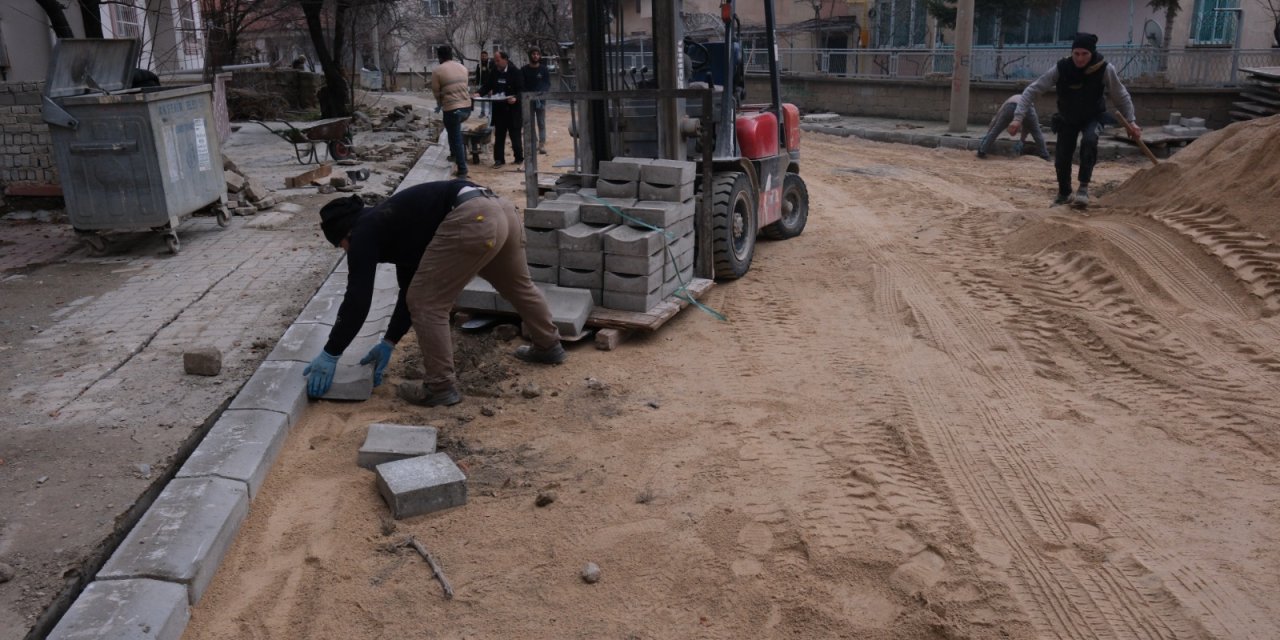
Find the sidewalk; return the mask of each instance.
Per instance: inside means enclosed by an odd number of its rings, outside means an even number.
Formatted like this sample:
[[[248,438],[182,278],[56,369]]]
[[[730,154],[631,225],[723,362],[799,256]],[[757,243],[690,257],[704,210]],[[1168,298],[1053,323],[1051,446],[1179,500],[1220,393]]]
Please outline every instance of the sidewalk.
[[[183,250],[172,256],[156,233],[115,233],[107,256],[93,256],[78,244],[60,212],[9,214],[0,221],[0,369],[8,373],[0,382],[0,503],[0,640],[23,638],[32,627],[46,631],[99,568],[320,287],[342,255],[321,238],[315,212],[334,195],[316,195],[314,189],[283,189],[283,177],[307,170],[293,158],[293,148],[254,124],[235,132],[223,150],[245,173],[274,189],[285,204],[250,217],[236,217],[222,230],[210,216],[188,219],[178,228]],[[216,377],[190,376],[183,372],[182,353],[191,347],[216,347],[222,352],[223,368]],[[389,194],[413,161],[410,155],[375,164],[365,190]],[[357,134],[357,144],[388,144],[410,134]],[[439,152],[423,156],[437,162]]]

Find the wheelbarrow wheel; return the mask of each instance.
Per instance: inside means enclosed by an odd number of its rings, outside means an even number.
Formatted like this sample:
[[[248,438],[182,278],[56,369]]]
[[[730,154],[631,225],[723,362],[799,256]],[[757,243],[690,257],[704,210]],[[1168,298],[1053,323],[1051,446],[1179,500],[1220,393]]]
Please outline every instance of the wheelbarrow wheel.
[[[344,160],[352,157],[352,151],[351,147],[352,139],[348,136],[341,139],[328,142],[328,154],[335,160]]]

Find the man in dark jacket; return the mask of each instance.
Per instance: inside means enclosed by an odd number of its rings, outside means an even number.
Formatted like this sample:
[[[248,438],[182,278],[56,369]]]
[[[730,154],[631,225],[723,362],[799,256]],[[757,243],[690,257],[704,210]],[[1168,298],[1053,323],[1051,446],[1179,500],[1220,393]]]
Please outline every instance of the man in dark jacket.
[[[528,51],[529,61],[521,70],[524,92],[545,92],[551,90],[551,81],[548,67],[542,60],[540,49],[534,47]],[[546,154],[546,142],[547,138],[546,129],[545,100],[534,100],[531,106],[533,121],[529,124],[536,130],[540,154]]]
[[[1016,136],[1026,113],[1038,95],[1050,89],[1056,89],[1058,114],[1055,120],[1057,137],[1055,158],[1058,192],[1054,205],[1071,203],[1080,209],[1088,206],[1088,186],[1097,157],[1099,129],[1106,118],[1107,109],[1104,96],[1110,94],[1129,123],[1129,135],[1136,140],[1141,139],[1141,130],[1136,123],[1133,103],[1115,68],[1096,51],[1097,35],[1078,32],[1074,37],[1070,57],[1061,59],[1047,72],[1025,89],[1008,130],[1010,134]],[[1077,147],[1077,136],[1081,138],[1080,153],[1079,188],[1073,198],[1071,182],[1072,159]]]
[[[521,135],[522,117],[519,96],[522,90],[522,79],[520,71],[511,64],[508,55],[503,51],[495,51],[494,56],[494,69],[481,89],[479,95],[485,97],[496,98],[493,102],[494,150],[494,168],[502,167],[505,163],[505,139],[510,135],[514,161],[518,165],[524,162]]]
[[[324,349],[304,371],[311,397],[323,396],[329,389],[341,354],[349,346],[364,323],[372,301],[377,264],[395,264],[400,293],[383,340],[366,354],[360,364],[375,364],[374,383],[380,384],[394,347],[412,325],[416,332],[426,375],[421,383],[405,382],[397,389],[397,395],[408,402],[425,406],[452,405],[462,401],[453,365],[449,314],[459,293],[477,274],[489,282],[518,311],[534,344],[519,347],[513,355],[524,361],[546,364],[562,363],[566,356],[544,296],[533,284],[526,263],[522,222],[513,205],[466,179],[424,183],[406,189],[376,206],[366,208],[358,195],[335,199],[321,208],[321,227],[327,240],[346,251],[349,272],[346,293]]]
[[[473,85],[478,88],[483,87],[491,74],[493,69],[493,63],[490,59],[487,50],[481,50],[479,60],[475,68],[475,77]],[[481,116],[486,118],[490,117],[491,111],[487,101],[480,101],[479,110]]]

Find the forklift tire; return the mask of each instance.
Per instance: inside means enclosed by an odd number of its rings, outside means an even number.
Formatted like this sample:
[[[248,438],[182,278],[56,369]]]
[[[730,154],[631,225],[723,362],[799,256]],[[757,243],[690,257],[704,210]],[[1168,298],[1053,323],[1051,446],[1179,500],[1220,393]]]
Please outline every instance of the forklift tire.
[[[761,235],[769,239],[778,240],[792,238],[800,235],[806,226],[809,203],[807,188],[803,180],[798,174],[789,172],[785,176],[782,194],[782,214],[780,219],[761,230]]]
[[[737,279],[745,275],[750,268],[753,257],[758,223],[755,196],[752,192],[749,177],[743,172],[725,172],[716,174],[713,180],[712,219],[712,241],[715,279],[720,281]]]

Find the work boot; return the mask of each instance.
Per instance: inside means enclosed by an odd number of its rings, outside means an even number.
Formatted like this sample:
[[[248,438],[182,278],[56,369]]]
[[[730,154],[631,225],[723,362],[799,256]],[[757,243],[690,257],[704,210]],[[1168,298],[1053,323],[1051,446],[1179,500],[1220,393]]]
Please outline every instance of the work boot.
[[[982,150],[978,150],[976,153],[976,157],[980,159],[984,159],[988,156],[986,152]]]
[[[1052,206],[1059,206],[1069,204],[1072,200],[1072,195],[1069,191],[1067,192],[1059,192],[1052,204]]]
[[[456,387],[451,386],[446,389],[438,391],[431,391],[423,383],[407,381],[401,383],[397,389],[397,396],[403,400],[412,404],[429,407],[440,406],[452,406],[462,401],[461,395]]]
[[[1089,201],[1088,191],[1086,185],[1081,185],[1074,196],[1073,207],[1083,209],[1088,207]]]
[[[567,358],[567,354],[562,345],[558,341],[553,347],[545,349],[541,349],[531,345],[523,345],[517,348],[513,354],[516,358],[526,362],[542,364],[559,364],[564,362]]]

